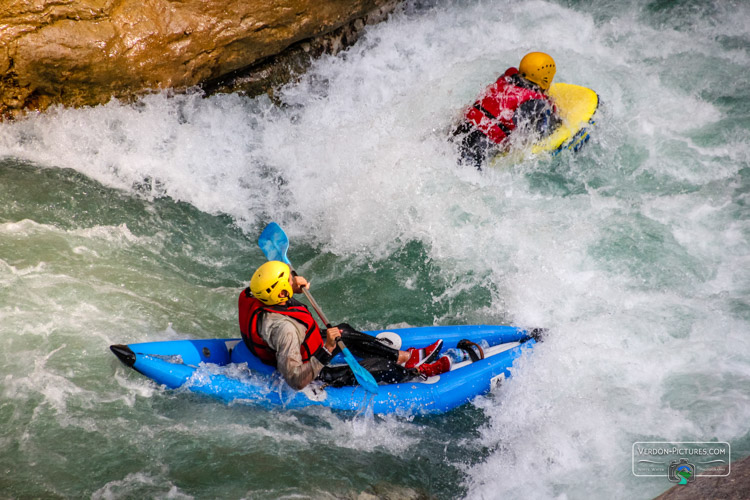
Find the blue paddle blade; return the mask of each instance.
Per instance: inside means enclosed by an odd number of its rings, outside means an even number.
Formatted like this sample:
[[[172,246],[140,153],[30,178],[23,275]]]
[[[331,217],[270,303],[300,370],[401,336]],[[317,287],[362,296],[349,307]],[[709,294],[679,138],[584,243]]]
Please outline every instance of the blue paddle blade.
[[[374,394],[378,394],[378,385],[371,373],[362,367],[351,353],[348,348],[344,347],[342,353],[347,363],[353,372],[357,381],[367,391]]]
[[[291,267],[291,264],[287,256],[287,251],[289,247],[289,240],[286,234],[280,226],[274,222],[270,222],[262,232],[258,240],[258,244],[261,249],[269,260],[284,262]]]

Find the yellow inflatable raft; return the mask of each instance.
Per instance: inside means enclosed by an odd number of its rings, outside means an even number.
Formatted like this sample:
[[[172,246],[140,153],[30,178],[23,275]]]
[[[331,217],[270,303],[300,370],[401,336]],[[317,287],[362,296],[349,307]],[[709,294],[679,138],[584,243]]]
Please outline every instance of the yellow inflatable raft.
[[[599,98],[595,91],[588,88],[576,85],[564,83],[553,83],[548,92],[556,104],[559,115],[563,123],[550,135],[532,147],[532,153],[550,152],[556,154],[565,149],[576,151],[589,139],[589,129],[595,122],[593,118],[599,104]]]
[[[490,167],[501,168],[509,167],[523,161],[528,155],[547,154],[556,155],[565,150],[576,152],[588,141],[591,127],[595,124],[594,115],[599,105],[599,97],[596,92],[588,88],[576,85],[564,83],[553,83],[547,93],[554,99],[557,108],[558,114],[562,121],[561,125],[550,135],[529,147],[507,151],[497,153],[489,162]]]

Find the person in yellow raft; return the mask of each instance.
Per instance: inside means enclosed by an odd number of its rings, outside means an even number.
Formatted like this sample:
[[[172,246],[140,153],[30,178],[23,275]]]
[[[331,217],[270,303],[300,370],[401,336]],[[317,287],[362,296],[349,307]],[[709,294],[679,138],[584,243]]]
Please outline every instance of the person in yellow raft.
[[[472,165],[481,170],[482,163],[493,153],[507,151],[521,134],[522,141],[527,143],[549,135],[560,123],[554,103],[547,94],[556,72],[555,62],[551,56],[542,52],[531,52],[523,57],[518,68],[511,67],[494,83],[487,88],[472,105],[465,110],[463,119],[453,132],[454,139],[459,140],[461,163]]]
[[[238,304],[240,329],[243,339],[249,350],[263,362],[276,367],[288,384],[298,391],[317,379],[336,387],[356,384],[355,377],[349,366],[327,366],[338,351],[337,340],[341,338],[354,355],[364,358],[360,365],[369,371],[378,382],[391,383],[404,382],[417,377],[430,377],[450,370],[450,359],[446,356],[437,359],[443,344],[442,339],[423,349],[410,348],[405,351],[392,348],[375,337],[356,331],[345,323],[329,328],[322,334],[308,307],[293,298],[294,293],[300,293],[303,287],[310,287],[306,279],[293,273],[286,263],[278,261],[269,261],[260,266],[253,274],[248,287],[240,293]]]

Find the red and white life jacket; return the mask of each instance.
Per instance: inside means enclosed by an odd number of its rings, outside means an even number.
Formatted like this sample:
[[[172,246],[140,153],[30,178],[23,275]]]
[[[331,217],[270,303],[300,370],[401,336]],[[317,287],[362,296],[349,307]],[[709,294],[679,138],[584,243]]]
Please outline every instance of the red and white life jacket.
[[[465,115],[466,120],[482,132],[495,144],[499,144],[508,137],[516,125],[513,119],[517,108],[523,103],[529,100],[538,99],[549,101],[548,97],[540,92],[525,88],[514,84],[512,76],[519,74],[517,68],[509,68],[498,80],[485,91],[482,95],[467,111]]]

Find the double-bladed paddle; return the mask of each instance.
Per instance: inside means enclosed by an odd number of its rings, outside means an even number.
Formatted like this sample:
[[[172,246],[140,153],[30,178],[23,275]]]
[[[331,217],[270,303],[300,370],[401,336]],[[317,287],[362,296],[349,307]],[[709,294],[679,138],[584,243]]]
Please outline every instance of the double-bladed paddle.
[[[269,260],[281,261],[289,266],[293,275],[297,274],[287,256],[287,251],[289,247],[289,239],[281,227],[276,222],[270,222],[262,232],[258,240],[258,244],[261,249]],[[364,369],[340,339],[336,342],[341,351],[345,360],[351,369],[360,385],[373,394],[378,394],[378,385],[371,373]],[[302,287],[302,291],[320,318],[329,329],[332,326],[306,287]]]

